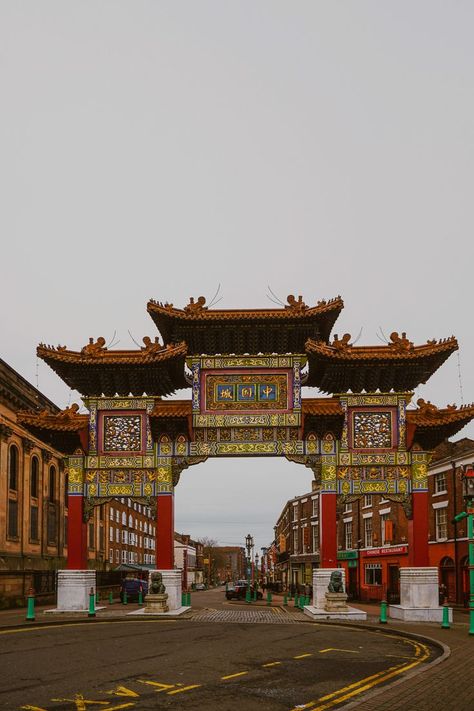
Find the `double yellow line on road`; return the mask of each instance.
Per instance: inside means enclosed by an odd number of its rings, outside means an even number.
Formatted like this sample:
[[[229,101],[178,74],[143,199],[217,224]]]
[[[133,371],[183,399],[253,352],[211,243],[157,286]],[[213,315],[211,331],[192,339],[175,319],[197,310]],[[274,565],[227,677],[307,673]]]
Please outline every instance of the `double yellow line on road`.
[[[425,661],[430,655],[428,647],[422,643],[405,638],[405,641],[412,645],[415,649],[415,656],[414,660],[407,664],[396,665],[380,672],[360,680],[316,700],[313,700],[305,704],[296,706],[290,711],[324,711],[344,702],[385,682],[411,669]]]

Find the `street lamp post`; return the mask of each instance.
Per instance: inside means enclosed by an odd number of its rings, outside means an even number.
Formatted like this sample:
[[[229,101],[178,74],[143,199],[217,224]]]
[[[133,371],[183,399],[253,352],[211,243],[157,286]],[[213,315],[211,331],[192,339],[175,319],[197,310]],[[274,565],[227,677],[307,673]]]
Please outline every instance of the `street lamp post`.
[[[247,560],[247,568],[246,573],[247,581],[246,602],[249,603],[251,602],[250,584],[251,585],[250,579],[251,575],[251,550],[254,544],[252,535],[248,534],[245,539],[246,544]]]

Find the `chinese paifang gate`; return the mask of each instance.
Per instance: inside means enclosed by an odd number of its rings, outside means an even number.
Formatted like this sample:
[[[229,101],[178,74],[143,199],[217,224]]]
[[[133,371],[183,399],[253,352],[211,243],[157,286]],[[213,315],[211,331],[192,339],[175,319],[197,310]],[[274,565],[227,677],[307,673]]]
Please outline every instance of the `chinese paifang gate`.
[[[92,339],[80,351],[40,344],[36,352],[71,388],[80,392],[89,414],[80,414],[77,404],[58,414],[21,412],[20,422],[64,454],[69,493],[68,570],[87,569],[86,524],[93,508],[116,497],[127,497],[157,509],[156,569],[173,570],[174,490],[184,469],[212,457],[281,456],[310,468],[320,489],[320,567],[337,567],[336,503],[349,502],[367,494],[378,494],[403,505],[409,523],[409,565],[428,566],[428,498],[427,471],[431,450],[447,437],[453,435],[474,417],[474,406],[440,408],[421,399],[410,409],[414,389],[428,379],[459,346],[454,337],[415,346],[403,333],[392,332],[387,345],[353,346],[350,334],[330,336],[344,302],[339,297],[310,307],[290,294],[287,305],[278,309],[222,310],[207,308],[205,298],[192,299],[183,310],[151,300],[146,307],[163,339],[144,337],[141,350],[108,350],[104,338]],[[176,389],[189,388],[190,398],[183,400],[167,399]],[[303,386],[317,387],[323,396],[315,398],[302,397]]]

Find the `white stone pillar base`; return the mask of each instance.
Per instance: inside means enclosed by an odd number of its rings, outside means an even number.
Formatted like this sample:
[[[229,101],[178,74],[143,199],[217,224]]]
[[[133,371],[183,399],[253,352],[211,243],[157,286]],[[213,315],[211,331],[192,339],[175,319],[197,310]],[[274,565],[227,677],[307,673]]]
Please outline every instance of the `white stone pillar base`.
[[[400,605],[389,605],[389,616],[404,621],[442,622],[443,612],[443,607],[439,605],[439,591],[438,568],[434,567],[401,567],[400,572]],[[452,608],[449,608],[449,619],[452,623]]]
[[[89,596],[92,587],[95,596],[96,592],[96,574],[95,570],[58,570],[57,587],[57,608],[52,610],[46,611],[51,613],[72,612],[88,612],[89,608]]]
[[[343,582],[345,591],[345,570],[341,568],[320,568],[313,570],[313,604],[304,607],[304,613],[313,619],[317,619],[326,620],[331,619],[354,620],[367,620],[367,614],[363,611],[349,606],[346,612],[329,612],[325,610],[326,600],[325,594],[328,590],[331,574],[334,570],[342,573]]]

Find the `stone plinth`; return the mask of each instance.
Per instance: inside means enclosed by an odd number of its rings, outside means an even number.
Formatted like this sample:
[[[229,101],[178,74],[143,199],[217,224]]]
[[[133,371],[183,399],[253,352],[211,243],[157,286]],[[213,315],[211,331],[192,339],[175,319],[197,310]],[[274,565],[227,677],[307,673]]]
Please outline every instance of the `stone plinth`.
[[[325,595],[326,600],[324,609],[328,612],[347,612],[349,608],[347,604],[347,594],[343,592],[339,593],[327,591]]]
[[[439,592],[438,569],[434,567],[408,567],[400,569],[400,605],[389,605],[389,616],[398,619],[409,621],[425,621],[442,622],[443,614],[443,608],[439,604]],[[449,608],[449,618],[452,622],[452,608]]]
[[[346,593],[329,593],[328,586],[330,581],[331,573],[336,570],[342,573],[343,583],[345,588],[345,570],[336,568],[322,568],[313,570],[313,604],[304,607],[304,613],[314,620],[323,620],[340,619],[348,621],[354,620],[358,621],[367,619],[367,614],[363,611],[347,606],[347,597]],[[345,610],[337,610],[329,611],[326,609],[327,595],[336,596],[344,595]]]
[[[145,614],[156,614],[165,613],[169,610],[167,602],[168,600],[168,593],[158,594],[151,594],[147,594],[145,600],[145,608],[144,610]]]
[[[343,569],[333,568],[321,568],[313,570],[313,606],[318,609],[324,610],[326,603],[326,595],[332,572],[337,571],[342,573],[344,587],[345,589],[345,572]]]
[[[92,587],[95,596],[96,590],[96,574],[94,570],[59,570],[57,582],[58,586],[57,591],[57,608],[50,612],[69,612],[73,611],[82,612],[88,612],[89,608],[89,595]]]

